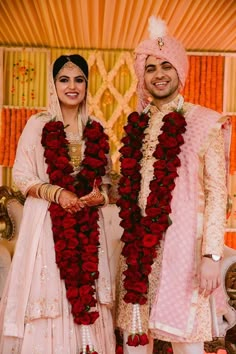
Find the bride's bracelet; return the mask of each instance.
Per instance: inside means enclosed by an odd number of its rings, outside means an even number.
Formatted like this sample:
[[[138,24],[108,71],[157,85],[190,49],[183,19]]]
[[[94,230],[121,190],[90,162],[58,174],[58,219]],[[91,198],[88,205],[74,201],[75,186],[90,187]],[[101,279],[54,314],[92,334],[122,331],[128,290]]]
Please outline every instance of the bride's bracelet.
[[[65,188],[59,187],[61,186],[53,185],[48,183],[44,183],[37,186],[36,192],[36,196],[39,198],[52,202],[59,204],[59,199],[61,191]]]

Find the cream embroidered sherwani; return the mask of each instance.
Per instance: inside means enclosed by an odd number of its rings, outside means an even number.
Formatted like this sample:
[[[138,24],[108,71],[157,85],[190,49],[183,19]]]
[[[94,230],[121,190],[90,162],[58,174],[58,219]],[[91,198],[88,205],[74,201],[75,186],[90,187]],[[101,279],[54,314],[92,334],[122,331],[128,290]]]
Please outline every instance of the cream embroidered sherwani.
[[[217,254],[222,255],[224,235],[226,199],[226,173],[224,143],[221,128],[225,120],[217,113],[208,109],[188,103],[184,103],[183,109],[187,124],[187,129],[184,135],[184,144],[181,149],[180,157],[181,165],[177,170],[178,174],[171,204],[172,212],[170,216],[172,223],[166,233],[149,277],[149,304],[141,306],[143,330],[149,329],[153,337],[174,342],[194,342],[212,340],[212,319],[215,315],[214,304],[214,298],[205,298],[199,294],[199,284],[198,280],[199,266],[202,255],[207,254]],[[143,145],[143,158],[141,162],[141,189],[139,195],[139,204],[144,214],[147,198],[149,194],[149,184],[153,177],[153,164],[155,159],[152,155],[155,149],[162,124],[162,119],[165,114],[176,109],[179,96],[172,102],[163,106],[160,112],[152,105],[150,122],[145,132],[145,137]],[[123,302],[124,290],[122,282],[123,277],[122,272],[127,268],[122,258],[119,272],[117,322],[118,326],[126,331],[131,332],[132,305]]]

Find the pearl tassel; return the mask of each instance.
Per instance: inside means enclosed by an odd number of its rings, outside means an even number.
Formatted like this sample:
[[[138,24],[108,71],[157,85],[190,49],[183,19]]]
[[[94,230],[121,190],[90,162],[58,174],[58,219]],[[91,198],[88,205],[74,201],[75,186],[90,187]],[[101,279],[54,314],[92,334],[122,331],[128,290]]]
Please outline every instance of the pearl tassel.
[[[132,318],[132,328],[131,330],[133,335],[135,334],[137,329],[138,329],[138,333],[141,334],[142,332],[141,318],[140,311],[140,306],[139,304],[135,304],[133,305]]]
[[[85,354],[87,353],[87,346],[89,347],[89,351],[92,350],[93,345],[92,344],[91,336],[90,335],[89,326],[82,325],[82,353]]]

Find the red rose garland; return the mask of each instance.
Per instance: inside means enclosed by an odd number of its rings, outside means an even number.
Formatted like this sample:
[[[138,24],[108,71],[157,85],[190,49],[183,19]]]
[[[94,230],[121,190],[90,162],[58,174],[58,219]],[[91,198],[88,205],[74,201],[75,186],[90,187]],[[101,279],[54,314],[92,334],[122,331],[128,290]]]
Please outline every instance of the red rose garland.
[[[71,309],[75,323],[86,325],[93,324],[99,316],[98,311],[90,309],[95,307],[97,302],[95,296],[95,282],[99,275],[98,266],[99,233],[98,224],[98,211],[96,207],[85,208],[74,214],[69,214],[59,205],[52,202],[49,208],[52,222],[52,228],[55,245],[56,262],[60,270],[60,276],[65,282],[67,293],[67,297],[71,305]],[[105,173],[105,167],[107,163],[106,155],[109,151],[108,136],[104,133],[103,128],[98,122],[89,120],[85,128],[83,136],[86,142],[84,158],[81,164],[81,169],[75,177],[71,175],[73,168],[70,162],[70,157],[68,151],[68,141],[64,129],[63,122],[51,121],[46,124],[43,129],[41,142],[45,149],[44,156],[48,165],[47,172],[49,176],[50,183],[58,185],[77,194],[78,198],[84,195],[91,191],[95,180],[99,186],[101,183],[101,178]]]
[[[149,119],[149,113],[143,113],[140,115],[135,111],[128,116],[128,123],[125,128],[126,135],[122,140],[124,146],[120,149],[121,157],[121,177],[119,185],[119,190],[120,198],[117,203],[120,208],[121,225],[124,230],[121,240],[125,243],[121,254],[126,258],[127,269],[124,272],[125,277],[124,282],[124,287],[126,291],[124,298],[124,302],[134,304],[134,308],[147,302],[148,284],[148,277],[151,271],[151,267],[157,254],[157,249],[164,234],[171,222],[169,218],[171,207],[172,192],[175,186],[175,178],[178,176],[177,169],[180,165],[180,160],[178,156],[180,152],[180,147],[184,142],[182,134],[186,131],[186,122],[184,117],[178,112],[171,112],[163,117],[163,124],[161,128],[162,133],[158,137],[158,142],[153,155],[156,159],[154,163],[154,174],[153,179],[150,183],[150,193],[148,197],[145,212],[146,216],[142,216],[138,201],[141,179],[140,168],[141,170],[140,162],[143,156],[141,150],[144,137],[144,132],[148,125]],[[148,343],[147,335],[142,333],[138,307],[136,315],[134,311],[133,316],[137,316],[137,320],[139,324],[139,333],[133,333],[128,338],[128,345],[132,346],[143,345]],[[134,327],[133,332],[136,332]]]

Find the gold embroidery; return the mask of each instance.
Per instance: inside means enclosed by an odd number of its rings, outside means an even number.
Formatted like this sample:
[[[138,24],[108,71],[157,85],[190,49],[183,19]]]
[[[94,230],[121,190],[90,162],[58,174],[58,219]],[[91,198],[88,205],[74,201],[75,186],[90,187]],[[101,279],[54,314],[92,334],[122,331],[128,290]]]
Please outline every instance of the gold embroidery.
[[[71,160],[72,161],[70,161],[75,171],[80,165],[81,161],[81,144],[79,143],[70,143],[69,146],[69,153]]]

